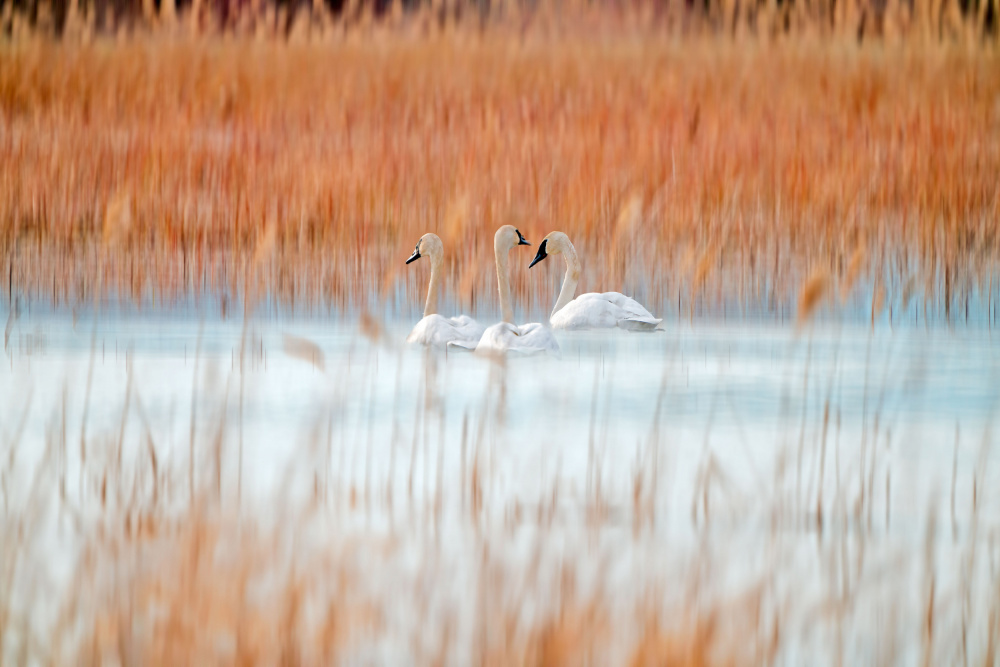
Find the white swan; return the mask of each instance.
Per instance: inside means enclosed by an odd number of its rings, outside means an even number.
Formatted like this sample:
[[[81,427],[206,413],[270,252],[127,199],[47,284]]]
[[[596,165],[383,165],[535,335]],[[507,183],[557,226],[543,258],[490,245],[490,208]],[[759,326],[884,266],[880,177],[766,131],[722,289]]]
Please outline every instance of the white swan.
[[[556,231],[547,235],[540,245],[536,255],[529,268],[545,259],[548,255],[563,254],[567,267],[560,292],[550,317],[552,328],[573,330],[617,327],[628,330],[654,330],[663,318],[656,318],[637,301],[618,292],[588,293],[573,298],[580,275],[581,266],[574,247],[565,233]]]
[[[451,343],[458,343],[462,347],[476,347],[486,328],[465,314],[449,319],[436,313],[437,299],[443,261],[443,244],[437,234],[427,233],[417,242],[414,252],[405,262],[409,264],[424,256],[429,258],[431,265],[431,274],[424,312],[424,316],[415,326],[406,339],[408,343],[425,345],[435,347],[444,347]]]
[[[494,245],[499,295],[503,321],[486,329],[476,348],[476,352],[497,353],[511,352],[528,353],[546,352],[559,355],[559,345],[550,329],[539,323],[531,323],[518,326],[513,323],[509,278],[508,253],[516,245],[531,245],[512,225],[504,225],[495,234]]]

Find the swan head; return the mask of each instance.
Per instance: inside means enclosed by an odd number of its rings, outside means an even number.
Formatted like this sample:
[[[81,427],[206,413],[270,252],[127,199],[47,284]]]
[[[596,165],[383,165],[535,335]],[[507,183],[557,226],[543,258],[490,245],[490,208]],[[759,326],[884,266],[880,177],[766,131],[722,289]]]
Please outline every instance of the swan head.
[[[418,240],[413,253],[404,263],[409,264],[425,256],[429,258],[433,264],[443,257],[443,244],[440,238],[435,233],[426,233]]]
[[[530,268],[542,261],[548,256],[562,253],[573,247],[572,246],[567,235],[562,232],[557,231],[550,233],[544,238],[539,247],[535,257],[528,267]]]
[[[495,237],[495,251],[508,251],[518,245],[531,245],[529,241],[512,225],[503,225],[497,231]]]

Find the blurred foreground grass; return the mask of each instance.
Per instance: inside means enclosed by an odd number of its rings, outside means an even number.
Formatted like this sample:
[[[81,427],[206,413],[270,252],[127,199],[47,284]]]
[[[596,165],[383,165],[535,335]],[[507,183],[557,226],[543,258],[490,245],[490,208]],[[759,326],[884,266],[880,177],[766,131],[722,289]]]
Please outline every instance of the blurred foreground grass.
[[[962,381],[897,350],[892,337],[874,344],[862,338],[777,340],[770,372],[783,398],[772,402],[761,386],[746,405],[729,389],[746,379],[727,350],[661,336],[643,339],[669,347],[661,371],[642,366],[661,389],[637,397],[626,352],[582,350],[561,360],[493,360],[428,354],[355,339],[346,355],[331,355],[306,338],[285,335],[278,349],[182,359],[146,353],[96,354],[65,379],[43,351],[11,352],[12,382],[33,367],[35,379],[3,409],[0,448],[0,659],[6,664],[330,663],[735,665],[740,664],[995,664],[1000,625],[995,434],[980,406],[996,405],[997,395],[978,375],[956,407],[972,416],[952,426],[919,416],[921,386]],[[267,445],[254,464],[269,471],[265,485],[244,459],[244,443],[269,424],[260,416],[263,391],[292,391],[292,383],[331,391],[255,438]],[[521,395],[542,376],[556,382],[533,411]],[[978,356],[979,373],[997,374],[996,358]],[[454,384],[461,375],[474,377],[479,389]],[[456,412],[456,391],[475,408]]]

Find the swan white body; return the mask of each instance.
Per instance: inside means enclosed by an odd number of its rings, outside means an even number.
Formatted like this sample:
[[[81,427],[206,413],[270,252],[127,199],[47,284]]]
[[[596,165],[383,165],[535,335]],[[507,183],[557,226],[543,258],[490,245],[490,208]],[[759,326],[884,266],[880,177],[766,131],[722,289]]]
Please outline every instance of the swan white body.
[[[541,243],[535,258],[529,268],[552,254],[563,254],[567,267],[560,292],[550,318],[551,326],[555,329],[577,330],[617,328],[633,331],[652,331],[663,319],[654,317],[651,313],[635,300],[618,292],[587,293],[573,299],[579,278],[581,266],[574,247],[563,232],[551,232]]]
[[[503,321],[486,329],[475,349],[477,353],[502,353],[513,352],[525,354],[542,353],[559,355],[559,345],[550,328],[540,323],[532,323],[521,325],[514,325],[510,291],[508,257],[510,249],[517,245],[530,245],[512,225],[504,225],[496,232],[494,246],[497,271],[499,296]]]
[[[559,345],[551,330],[540,323],[532,323],[521,325],[515,325],[504,321],[486,328],[476,348],[477,352],[505,353],[510,352],[525,354],[546,353],[556,355],[560,353]]]
[[[605,293],[588,293],[578,296],[552,315],[550,319],[551,325],[554,329],[579,330],[605,328],[619,328],[629,330],[653,330],[662,320],[655,317],[635,300],[617,292]]]
[[[414,253],[406,262],[408,264],[426,255],[431,261],[431,275],[423,317],[415,326],[406,339],[407,343],[436,347],[445,347],[452,343],[465,348],[474,348],[482,336],[486,327],[467,315],[449,318],[437,314],[436,310],[441,271],[443,260],[443,245],[439,237],[431,232],[421,237],[416,246]]]
[[[451,344],[466,348],[473,348],[477,345],[485,330],[485,326],[466,315],[448,318],[435,313],[424,317],[416,324],[406,339],[406,343],[427,345],[433,347],[445,347]]]

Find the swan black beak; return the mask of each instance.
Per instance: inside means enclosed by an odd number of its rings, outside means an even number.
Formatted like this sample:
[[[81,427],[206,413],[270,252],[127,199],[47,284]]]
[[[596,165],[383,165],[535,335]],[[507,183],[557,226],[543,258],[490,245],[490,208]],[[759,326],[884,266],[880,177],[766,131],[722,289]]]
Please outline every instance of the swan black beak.
[[[519,240],[517,245],[531,245],[530,242],[526,240],[520,232],[520,231],[515,229],[516,232]]]
[[[407,259],[405,263],[409,264],[422,257],[419,250],[419,243],[418,243],[412,255]]]
[[[548,255],[546,249],[547,239],[542,241],[539,247],[535,257],[529,265],[529,269],[546,258]]]

